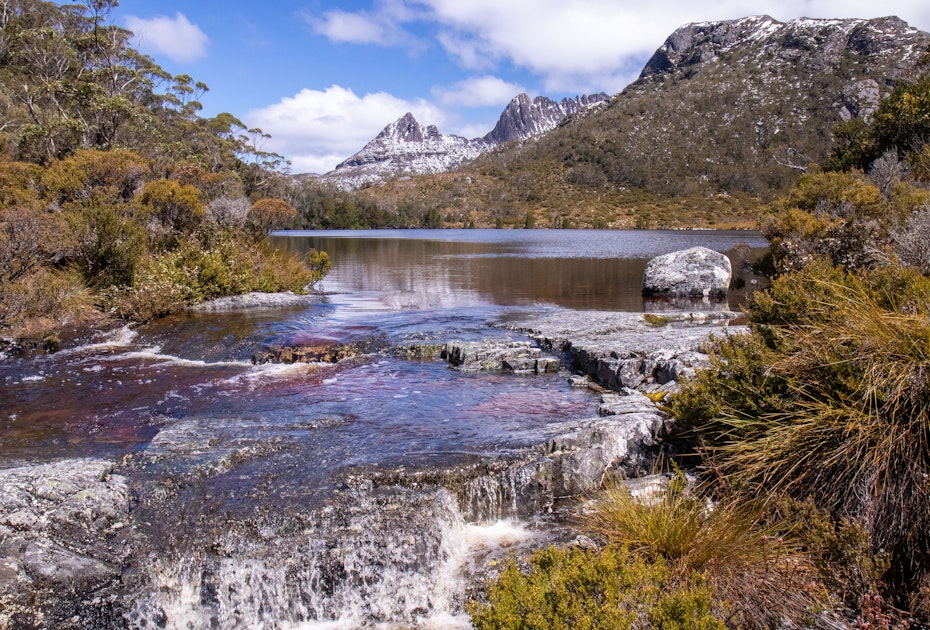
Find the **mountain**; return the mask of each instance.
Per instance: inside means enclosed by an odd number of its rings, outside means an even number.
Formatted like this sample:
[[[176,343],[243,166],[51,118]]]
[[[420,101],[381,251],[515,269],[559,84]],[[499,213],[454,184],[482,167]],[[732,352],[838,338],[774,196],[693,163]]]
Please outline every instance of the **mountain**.
[[[517,95],[506,107],[494,129],[482,138],[470,139],[454,135],[442,135],[434,124],[424,128],[410,112],[390,124],[358,152],[322,177],[344,189],[353,189],[395,176],[439,173],[452,170],[499,145],[516,140],[523,140],[550,131],[569,117],[590,109],[606,101],[607,95],[601,93],[556,101],[540,96],[532,100],[525,94]]]
[[[430,125],[424,128],[410,112],[388,126],[357,153],[341,163],[331,172],[323,176],[323,180],[328,180],[345,189],[356,189],[367,183],[382,181],[384,177],[406,174],[440,173],[452,169],[490,149],[490,145],[479,139],[470,140],[459,136],[441,134],[436,126]]]
[[[487,143],[493,146],[516,140],[522,140],[551,131],[569,117],[600,105],[609,99],[606,94],[585,95],[557,102],[541,95],[531,101],[527,94],[523,93],[513,98],[501,115],[493,130],[481,138]]]
[[[781,22],[764,15],[733,20],[688,24],[674,31],[652,56],[635,82],[587,115],[571,117],[533,142],[508,145],[483,155],[453,175],[418,178],[401,186],[388,185],[372,193],[386,208],[415,202],[418,207],[435,208],[454,221],[522,225],[530,213],[538,227],[562,225],[618,227],[696,225],[751,225],[761,205],[791,186],[809,164],[822,162],[832,147],[834,126],[857,117],[868,120],[881,98],[902,81],[912,80],[930,68],[929,35],[894,17],[871,19],[803,19]]]
[[[788,187],[807,164],[822,161],[831,147],[833,126],[854,117],[869,118],[880,100],[899,81],[915,77],[930,36],[897,18],[827,20],[801,19],[781,23],[765,15],[734,20],[689,24],[674,31],[647,63],[637,80],[611,101],[611,106],[558,132],[539,146],[539,152],[554,151],[571,168],[591,164],[615,185],[640,187],[666,195],[742,192],[765,197]]]

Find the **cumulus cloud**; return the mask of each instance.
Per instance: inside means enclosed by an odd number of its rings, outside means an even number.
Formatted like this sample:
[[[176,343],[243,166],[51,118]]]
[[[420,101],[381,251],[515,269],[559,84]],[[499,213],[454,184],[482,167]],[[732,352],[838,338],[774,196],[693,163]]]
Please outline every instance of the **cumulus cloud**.
[[[430,9],[430,17],[442,30],[437,39],[451,57],[466,68],[489,68],[494,61],[505,60],[527,69],[542,78],[546,89],[564,91],[618,90],[637,75],[643,63],[674,29],[688,22],[735,18],[763,14],[782,20],[804,17],[874,17],[895,13],[920,28],[930,28],[930,6],[923,0],[893,0],[877,5],[870,0],[766,0],[762,1],[726,0],[709,4],[678,0],[658,0],[648,3],[618,2],[614,0],[501,0],[422,0]]]
[[[245,117],[248,125],[258,127],[272,136],[265,149],[286,155],[291,161],[293,171],[323,173],[332,170],[338,163],[359,150],[387,125],[408,112],[412,112],[421,124],[436,124],[441,127],[446,120],[441,110],[426,100],[408,101],[383,92],[374,93],[358,96],[350,89],[334,85],[322,91],[306,89],[291,97],[286,97],[267,107],[252,111]]]
[[[445,106],[468,107],[478,107],[498,105],[505,105],[516,95],[527,90],[523,86],[505,81],[497,77],[487,75],[478,77],[472,77],[459,82],[450,88],[435,88],[433,91],[440,104]]]
[[[195,24],[191,23],[185,15],[179,12],[174,17],[160,16],[149,18],[142,18],[135,16],[126,16],[125,21],[126,27],[134,33],[142,51],[152,54],[162,54],[179,63],[191,62],[206,56],[209,37]]]

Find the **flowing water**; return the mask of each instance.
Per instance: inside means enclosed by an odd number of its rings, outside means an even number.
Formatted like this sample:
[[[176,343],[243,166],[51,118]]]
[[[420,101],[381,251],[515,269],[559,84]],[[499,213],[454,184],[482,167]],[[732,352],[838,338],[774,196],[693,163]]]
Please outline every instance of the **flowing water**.
[[[117,328],[52,354],[0,360],[0,467],[86,456],[110,459],[131,480],[134,496],[130,557],[120,587],[122,619],[131,627],[220,628],[469,627],[463,604],[492,561],[519,547],[543,544],[559,534],[556,516],[515,502],[527,480],[509,479],[509,492],[488,481],[487,469],[570,428],[575,420],[596,415],[597,397],[569,386],[565,374],[528,375],[460,372],[437,360],[409,360],[398,353],[375,351],[331,364],[252,364],[251,357],[264,347],[287,344],[363,342],[373,350],[458,340],[522,339],[521,335],[488,324],[519,320],[524,314],[557,309],[638,311],[663,305],[644,303],[638,291],[647,258],[698,244],[728,252],[745,243],[756,253],[766,243],[754,232],[463,231],[307,232],[275,236],[276,243],[297,250],[324,249],[335,265],[320,287],[324,294],[299,306],[182,314],[142,326]]]

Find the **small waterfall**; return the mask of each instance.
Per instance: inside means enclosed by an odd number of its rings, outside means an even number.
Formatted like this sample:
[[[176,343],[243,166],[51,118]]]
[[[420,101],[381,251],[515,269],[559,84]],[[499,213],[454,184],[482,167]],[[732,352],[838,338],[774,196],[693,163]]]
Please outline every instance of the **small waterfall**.
[[[472,522],[482,522],[531,518],[551,511],[556,498],[553,492],[550,473],[551,463],[545,460],[537,460],[521,465],[514,465],[498,472],[473,478],[465,482],[462,492],[463,510],[466,519]]]
[[[131,595],[131,627],[202,628],[351,628],[373,625],[390,628],[470,628],[464,609],[467,558],[485,544],[500,544],[499,535],[477,536],[475,526],[467,525],[452,494],[445,489],[415,490],[394,487],[355,492],[301,520],[238,527],[213,540],[199,541],[200,548],[179,549],[175,555],[158,554],[141,577],[141,592]]]

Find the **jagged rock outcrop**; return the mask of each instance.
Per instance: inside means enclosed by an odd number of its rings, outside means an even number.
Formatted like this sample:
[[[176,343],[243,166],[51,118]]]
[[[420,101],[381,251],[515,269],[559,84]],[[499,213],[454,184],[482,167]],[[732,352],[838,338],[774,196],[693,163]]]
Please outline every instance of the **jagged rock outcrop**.
[[[540,95],[531,100],[527,94],[522,93],[512,99],[501,115],[494,129],[481,139],[492,146],[516,140],[523,140],[552,130],[570,116],[597,106],[607,101],[608,97],[605,93],[580,96],[570,99],[566,98],[559,102]]]
[[[648,262],[643,276],[643,294],[650,296],[658,295],[676,297],[725,297],[729,288],[732,271],[731,262],[726,255],[704,247],[694,247],[655,257]]]
[[[568,117],[593,108],[607,100],[607,94],[601,94],[585,95],[557,102],[541,96],[531,100],[527,94],[517,95],[504,110],[495,128],[482,138],[469,139],[454,135],[443,135],[435,125],[422,126],[410,112],[386,127],[379,135],[359,151],[322,177],[343,188],[352,189],[390,177],[405,175],[440,173],[454,169],[505,142],[525,139],[551,131]]]
[[[930,35],[895,17],[869,19],[799,19],[781,22],[764,15],[733,20],[687,24],[672,33],[644,67],[639,78],[616,97],[610,116],[591,120],[591,124],[612,129],[609,138],[618,164],[630,164],[616,183],[627,181],[662,193],[732,190],[761,194],[790,185],[807,164],[824,160],[832,145],[831,131],[835,124],[857,116],[867,120],[898,81],[916,78]]]
[[[495,171],[493,184],[481,177],[482,170],[464,168],[453,181],[430,181],[430,187],[405,186],[387,197],[395,207],[414,197],[421,207],[446,207],[451,199],[469,199],[458,206],[473,214],[494,216],[503,194],[512,195],[514,217],[541,207],[564,208],[573,225],[598,225],[584,212],[570,207],[578,200],[611,199],[594,213],[609,225],[635,224],[645,227],[700,225],[722,227],[730,206],[742,222],[755,213],[735,198],[747,194],[763,202],[791,187],[809,164],[824,162],[833,146],[832,130],[837,123],[857,117],[867,121],[879,103],[899,82],[913,80],[930,67],[922,60],[930,35],[896,18],[860,19],[803,19],[781,22],[766,16],[685,25],[672,33],[646,64],[638,80],[585,116],[574,116],[530,144],[500,148],[480,159],[481,169]],[[681,212],[652,211],[635,201],[622,201],[632,189],[643,189],[675,200],[701,194],[712,205],[682,203]],[[570,184],[569,201],[559,192]],[[638,205],[633,212],[622,208],[629,203]]]

